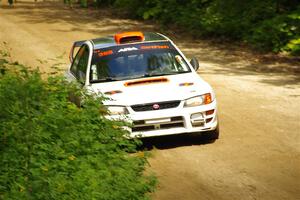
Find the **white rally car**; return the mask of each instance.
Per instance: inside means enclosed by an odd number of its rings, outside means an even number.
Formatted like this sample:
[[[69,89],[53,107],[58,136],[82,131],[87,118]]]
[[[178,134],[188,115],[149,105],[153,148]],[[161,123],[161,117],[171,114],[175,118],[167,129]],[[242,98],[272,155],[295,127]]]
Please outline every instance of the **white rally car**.
[[[204,134],[210,139],[217,139],[219,136],[219,130],[217,114],[217,104],[214,92],[209,84],[199,77],[196,71],[199,67],[198,61],[194,58],[189,62],[183,54],[170,39],[163,35],[158,33],[146,32],[126,32],[106,37],[83,41],[78,41],[73,44],[70,55],[71,65],[66,74],[67,79],[71,81],[77,81],[83,85],[88,91],[99,92],[109,97],[104,103],[110,112],[110,118],[120,118],[120,116],[126,116],[133,123],[130,132],[130,137],[147,137],[189,133]],[[80,48],[77,52],[76,56],[73,56],[76,47]]]

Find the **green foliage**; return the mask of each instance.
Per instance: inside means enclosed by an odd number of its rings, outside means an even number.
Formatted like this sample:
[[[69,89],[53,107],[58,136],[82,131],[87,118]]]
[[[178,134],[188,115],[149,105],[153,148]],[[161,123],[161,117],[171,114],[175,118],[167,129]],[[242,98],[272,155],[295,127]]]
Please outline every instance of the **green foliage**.
[[[285,50],[292,53],[294,55],[300,55],[300,35],[297,39],[293,39],[288,42],[283,48]]]
[[[116,1],[114,0],[94,0],[94,5],[96,5],[98,7],[103,6],[101,7],[105,6],[109,6],[114,5],[112,4]]]
[[[88,0],[80,0],[80,3],[81,7],[86,8],[88,7]]]
[[[127,10],[131,17],[145,19],[152,19],[160,22],[165,26],[176,25],[182,28],[196,36],[204,36],[225,37],[230,39],[244,41],[261,50],[274,51],[274,52],[285,51],[299,55],[299,46],[298,42],[294,43],[299,39],[300,31],[300,11],[299,7],[300,3],[298,0],[251,0],[247,1],[231,0],[167,0],[163,1],[155,0],[145,0],[141,1],[137,0],[114,0],[109,1],[103,1],[103,4],[110,5]]]
[[[102,99],[96,99],[81,91],[75,86],[68,83],[62,78],[58,76],[53,76],[44,81],[38,71],[29,71],[16,63],[12,64],[3,59],[0,62],[0,177],[0,199],[88,199],[118,200],[127,199],[147,199],[147,193],[152,191],[156,182],[154,177],[142,175],[147,161],[143,152],[136,154],[126,153],[136,151],[139,140],[128,140],[123,137],[128,133],[121,129],[125,122],[110,121],[105,118],[106,111],[101,103]],[[84,108],[79,108],[68,100],[69,93],[84,93]]]
[[[258,23],[256,27],[252,29],[251,35],[247,35],[247,40],[254,44],[258,47],[263,48],[269,50],[273,50],[274,52],[285,51],[289,52],[293,54],[299,54],[299,42],[296,40],[300,38],[300,6],[297,10],[291,13],[287,14],[278,15],[274,17],[267,20],[262,21]]]

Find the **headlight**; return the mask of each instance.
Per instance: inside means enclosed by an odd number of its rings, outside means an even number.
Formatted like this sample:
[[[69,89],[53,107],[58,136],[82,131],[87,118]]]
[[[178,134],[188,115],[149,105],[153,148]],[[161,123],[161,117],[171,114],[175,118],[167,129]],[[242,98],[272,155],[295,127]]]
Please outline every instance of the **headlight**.
[[[128,114],[128,109],[127,111],[126,107],[122,106],[107,106],[108,110],[110,115],[121,115]]]
[[[198,96],[185,100],[184,106],[187,107],[191,107],[203,105],[211,103],[213,101],[212,96],[210,93],[206,93],[206,94],[199,96]]]

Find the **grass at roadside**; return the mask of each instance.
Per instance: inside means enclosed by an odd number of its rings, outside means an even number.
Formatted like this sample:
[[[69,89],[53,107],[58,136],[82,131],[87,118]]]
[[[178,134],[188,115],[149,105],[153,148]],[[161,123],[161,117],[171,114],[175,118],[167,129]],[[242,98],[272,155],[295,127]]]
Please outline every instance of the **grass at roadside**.
[[[0,195],[0,199],[123,199],[148,199],[148,193],[154,191],[156,180],[154,176],[146,176],[144,172],[147,161],[145,153],[131,154],[127,152],[135,152],[141,141],[124,139],[124,134],[129,134],[119,127],[125,123],[108,120],[104,117],[106,110],[101,103],[101,98],[96,99],[81,90],[77,86],[66,82],[62,77],[55,75],[49,76],[47,80],[42,79],[38,70],[29,70],[17,63],[12,63],[0,58]],[[84,93],[84,108],[79,108],[69,101],[68,97],[70,93]]]

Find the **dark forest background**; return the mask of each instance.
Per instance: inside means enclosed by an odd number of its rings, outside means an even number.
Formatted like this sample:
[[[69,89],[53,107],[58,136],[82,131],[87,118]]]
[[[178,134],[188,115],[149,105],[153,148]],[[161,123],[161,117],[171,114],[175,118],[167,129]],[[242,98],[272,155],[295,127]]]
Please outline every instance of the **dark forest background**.
[[[209,37],[225,39],[244,42],[252,46],[257,50],[279,52],[285,52],[295,55],[300,55],[300,0],[249,0],[247,1],[235,0],[166,0],[162,1],[156,0],[79,0],[80,5],[83,7],[95,6],[93,7],[111,7],[123,10],[132,18],[157,21],[165,27],[175,26],[197,37]]]

